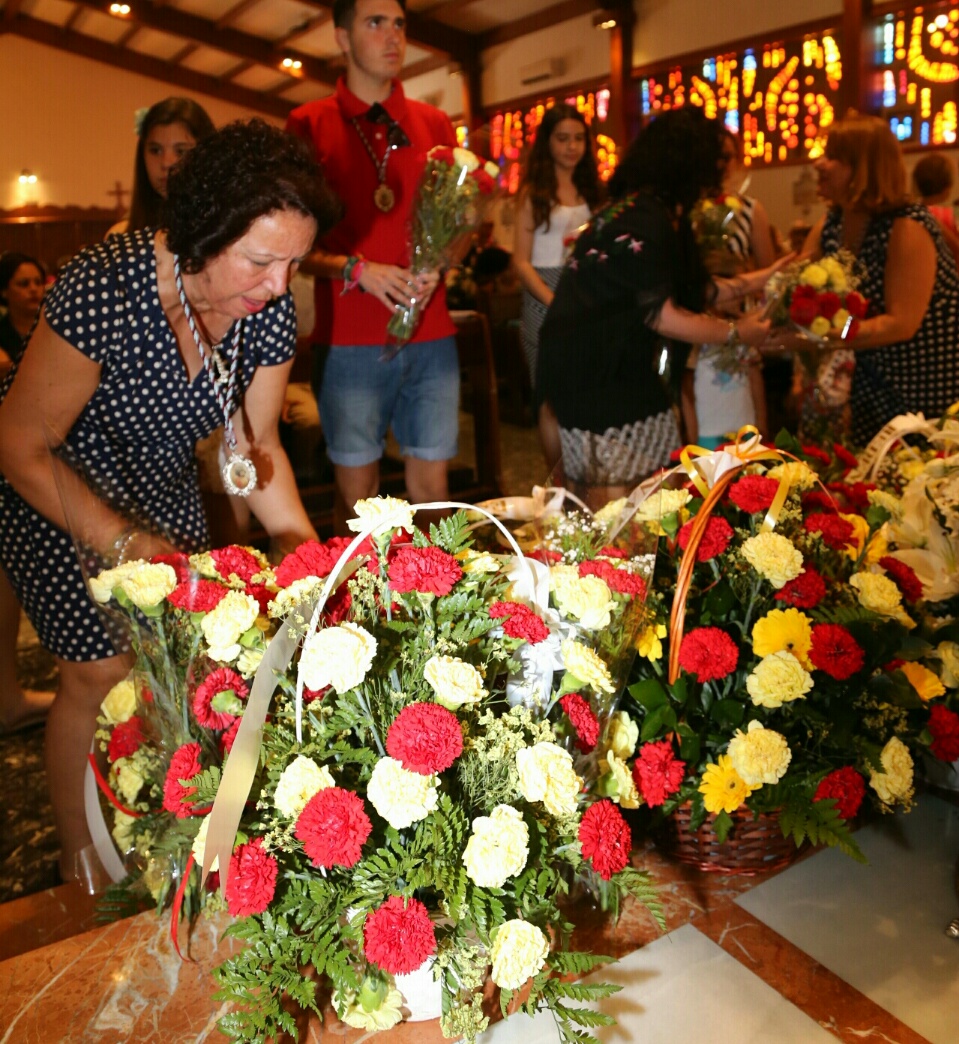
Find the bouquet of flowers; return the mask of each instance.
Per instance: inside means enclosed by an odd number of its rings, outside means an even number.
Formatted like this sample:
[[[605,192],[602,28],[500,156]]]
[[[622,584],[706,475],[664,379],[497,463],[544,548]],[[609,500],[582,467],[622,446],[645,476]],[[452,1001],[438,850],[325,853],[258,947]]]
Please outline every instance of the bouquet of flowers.
[[[438,145],[429,151],[414,205],[412,221],[410,268],[414,275],[437,271],[450,266],[456,259],[456,246],[465,243],[482,222],[483,202],[494,193],[499,169],[491,162],[484,163],[471,150]],[[386,358],[392,358],[411,339],[420,320],[423,306],[421,299],[416,299],[407,307],[397,306],[387,325]]]
[[[682,488],[663,491],[662,520],[667,549],[660,549],[651,601],[659,612],[640,639],[640,657],[629,692],[639,729],[639,745],[632,768],[639,793],[655,824],[683,807],[695,831],[708,819],[721,843],[734,828],[734,817],[776,814],[784,837],[836,846],[856,858],[862,858],[850,830],[867,792],[884,812],[913,802],[913,755],[929,748],[930,692],[916,690],[901,658],[917,613],[918,592],[885,556],[881,514],[842,512],[808,465],[801,447],[793,442],[791,459],[764,447],[714,454],[686,464],[691,481]]]
[[[700,200],[693,209],[690,216],[694,233],[708,271],[713,275],[733,275],[742,262],[728,248],[729,237],[734,228],[738,216],[742,209],[742,203],[736,194],[721,194],[715,197],[707,197]]]
[[[149,892],[161,907],[172,899],[174,913],[225,904],[234,921],[226,933],[244,946],[217,969],[218,999],[232,1004],[220,1028],[234,1039],[263,1041],[294,1030],[290,1002],[320,1014],[320,987],[343,1022],[369,1030],[389,1028],[403,1018],[415,976],[436,984],[443,1033],[472,1041],[488,1022],[481,1005],[487,977],[499,988],[504,1015],[517,990],[524,990],[523,1010],[550,1007],[565,1042],[594,1040],[584,1028],[613,1021],[573,1002],[601,999],[615,988],[570,982],[608,958],[571,950],[569,913],[560,905],[576,878],[587,879],[613,910],[624,896],[635,896],[660,918],[648,877],[630,866],[631,836],[620,812],[587,775],[589,753],[604,746],[611,728],[601,722],[615,687],[603,651],[607,632],[625,632],[646,594],[640,570],[610,526],[576,542],[579,565],[550,577],[549,567],[528,558],[476,550],[470,518],[462,511],[424,533],[414,527],[410,505],[385,498],[357,504],[356,538],[305,543],[272,570],[257,553],[236,546],[177,561],[134,562],[95,578],[97,598],[129,613],[137,624],[138,669],[103,705],[101,740],[111,766],[102,783],[114,808],[116,839],[131,856],[128,886]],[[209,888],[218,872],[224,896]],[[214,871],[204,886],[200,867]]]

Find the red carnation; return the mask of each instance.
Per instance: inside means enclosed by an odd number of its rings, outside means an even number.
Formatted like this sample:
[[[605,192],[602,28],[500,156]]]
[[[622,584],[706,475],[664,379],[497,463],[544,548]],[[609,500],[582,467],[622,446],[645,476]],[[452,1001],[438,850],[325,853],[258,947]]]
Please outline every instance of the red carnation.
[[[214,671],[198,686],[193,698],[193,709],[197,722],[205,728],[220,730],[227,728],[238,715],[228,710],[212,707],[213,701],[221,694],[232,692],[240,700],[245,700],[249,694],[249,689],[243,678],[230,668],[221,668]],[[222,697],[220,703],[225,703],[228,697]]]
[[[805,511],[817,511],[832,514],[838,514],[839,508],[833,496],[822,490],[817,489],[809,492],[802,496],[802,506]]]
[[[244,593],[255,599],[258,604],[260,613],[265,615],[268,611],[269,602],[273,599],[274,594],[266,585],[260,584],[247,584]]]
[[[625,569],[618,568],[603,560],[586,560],[579,564],[579,576],[593,575],[600,576],[613,592],[640,598],[646,598],[646,581],[640,576]]]
[[[789,317],[796,325],[807,328],[818,315],[818,302],[815,297],[797,296],[795,290],[789,308]]]
[[[112,763],[123,757],[128,757],[135,753],[143,743],[144,738],[141,719],[135,715],[115,726],[110,738],[107,751],[108,760]]]
[[[580,823],[578,834],[584,859],[591,862],[594,870],[605,881],[628,866],[632,847],[631,830],[616,805],[608,799],[603,799],[590,806],[584,814]]]
[[[812,638],[809,658],[814,667],[823,671],[836,680],[845,680],[862,668],[865,658],[865,652],[849,631],[840,625],[832,624],[814,624],[812,628]]]
[[[437,704],[431,703],[413,703],[402,709],[390,727],[386,739],[386,748],[389,755],[401,763],[405,769],[427,776],[442,772],[451,766],[463,751],[463,737],[459,720],[453,712]]]
[[[662,805],[668,797],[679,789],[685,774],[685,762],[676,759],[671,742],[667,739],[655,742],[647,743],[642,746],[634,763],[632,773],[636,786],[649,807],[656,807]]]
[[[709,626],[695,629],[684,636],[679,653],[679,663],[682,668],[695,676],[699,682],[704,682],[721,679],[727,676],[735,669],[738,659],[738,649],[732,638],[724,631],[717,627]]]
[[[492,194],[496,186],[494,179],[482,168],[478,167],[470,175],[477,183],[480,193],[484,195]]]
[[[854,819],[858,812],[866,791],[864,778],[852,766],[845,766],[830,773],[820,782],[813,797],[814,801],[832,798],[836,801],[836,808],[842,818],[848,821]]]
[[[263,568],[258,558],[247,549],[236,545],[230,545],[224,548],[211,550],[210,555],[221,577],[228,581],[233,574],[246,585],[256,574],[262,572]]]
[[[530,644],[537,644],[549,637],[549,631],[542,619],[525,604],[510,602],[496,602],[491,604],[488,611],[491,618],[504,620],[503,629],[508,637],[525,640]]]
[[[883,665],[882,670],[886,672],[891,673],[899,669],[906,661],[901,658],[894,658]]]
[[[364,949],[367,960],[393,975],[410,973],[420,968],[425,961],[436,952],[436,939],[433,925],[425,905],[419,900],[412,898],[405,903],[402,897],[393,895],[378,908],[367,915],[364,927]]]
[[[931,709],[928,725],[929,730],[932,736],[931,752],[938,759],[949,762],[959,759],[959,715],[940,704],[934,704]]]
[[[391,587],[396,592],[407,592],[414,591],[441,596],[448,594],[463,575],[462,569],[454,556],[439,548],[431,546],[422,548],[414,547],[404,547],[398,550],[389,565],[388,574]]]
[[[733,529],[722,516],[711,516],[707,521],[696,555],[697,562],[706,562],[725,551],[734,534]],[[678,535],[678,542],[683,551],[687,548],[694,523],[692,519],[680,529]]]
[[[844,306],[851,316],[857,319],[861,319],[865,318],[868,308],[868,301],[858,292],[853,291],[845,294]]]
[[[263,850],[263,839],[258,837],[237,847],[230,859],[230,868],[226,890],[226,897],[229,913],[234,917],[245,917],[259,914],[266,910],[274,896],[279,863],[275,857]]]
[[[793,289],[792,296],[793,300],[799,299],[814,300],[817,298],[817,290],[809,284],[799,284]]]
[[[923,594],[923,587],[922,583],[913,569],[905,563],[891,556],[883,556],[879,561],[879,565],[883,568],[899,589],[906,601],[913,602],[920,600]]]
[[[169,554],[165,554],[153,556],[150,561],[154,564],[166,564],[170,566],[174,569],[178,583],[182,583],[190,578],[191,574],[191,569],[189,560],[189,556],[181,552],[176,552]]]
[[[585,754],[589,753],[594,749],[599,738],[599,723],[589,704],[580,694],[571,693],[562,697],[559,702],[562,708],[567,715],[576,733],[576,744],[579,750]]]
[[[232,751],[233,746],[243,718],[238,717],[232,723],[221,735],[219,741],[221,752],[224,756]]]
[[[315,866],[329,869],[337,865],[351,868],[361,858],[362,848],[372,829],[371,821],[365,811],[362,799],[352,792],[335,786],[321,790],[311,798],[297,819],[294,835],[303,843],[305,852]]]
[[[783,602],[795,608],[806,609],[815,608],[827,593],[827,585],[821,574],[811,566],[805,565],[800,575],[785,584],[775,595],[775,599]]]
[[[207,613],[217,606],[222,599],[228,593],[229,589],[218,582],[206,579],[201,579],[194,576],[178,584],[176,588],[167,596],[167,600],[175,607],[191,613]]]
[[[833,450],[837,460],[847,468],[852,468],[858,466],[858,461],[856,457],[840,443],[834,441],[833,446]]]
[[[531,552],[527,557],[548,565],[562,561],[562,557],[561,553],[546,549],[540,548]]]
[[[629,557],[627,551],[612,545],[607,545],[600,550],[599,555],[602,557],[618,559],[625,559]]]
[[[180,780],[188,780],[198,775],[202,770],[200,759],[201,744],[194,742],[181,745],[173,755],[164,782],[163,809],[179,818],[187,818],[193,814],[191,796],[196,793],[196,787],[181,784]]]
[[[454,163],[454,159],[453,148],[446,146],[437,146],[430,150],[428,159],[432,165],[439,163],[445,163],[451,165]]]
[[[325,543],[314,540],[307,541],[299,545],[296,550],[285,556],[275,572],[276,582],[281,589],[287,587],[295,581],[309,577],[323,578],[329,575],[349,542],[348,538],[335,538]]]
[[[804,526],[807,532],[821,534],[823,540],[826,545],[836,551],[841,551],[854,544],[854,529],[850,522],[835,515],[821,514],[811,514],[804,519]]]
[[[830,291],[824,291],[818,294],[818,300],[819,314],[830,321],[842,305],[842,301],[837,293]]]
[[[772,504],[780,484],[774,479],[759,475],[750,475],[742,478],[731,485],[728,491],[729,500],[743,511],[753,514],[767,511]]]
[[[832,462],[829,454],[819,447],[811,444],[802,444],[801,451],[803,455],[819,461],[827,466]]]

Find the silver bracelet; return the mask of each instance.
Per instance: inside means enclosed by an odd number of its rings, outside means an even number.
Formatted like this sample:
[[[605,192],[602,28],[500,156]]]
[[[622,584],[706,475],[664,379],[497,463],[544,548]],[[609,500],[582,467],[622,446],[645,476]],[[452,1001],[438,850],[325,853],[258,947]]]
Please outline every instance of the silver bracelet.
[[[114,541],[111,549],[117,566],[124,564],[125,556],[129,546],[140,531],[134,526],[129,526],[123,529]]]

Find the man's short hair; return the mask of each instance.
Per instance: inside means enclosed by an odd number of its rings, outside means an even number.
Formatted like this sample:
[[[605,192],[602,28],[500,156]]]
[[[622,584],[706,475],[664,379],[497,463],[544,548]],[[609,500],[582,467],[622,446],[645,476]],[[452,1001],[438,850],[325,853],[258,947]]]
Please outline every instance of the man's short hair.
[[[355,14],[356,4],[356,0],[334,0],[333,7],[333,19],[335,28],[350,28]],[[406,0],[396,0],[405,13],[406,8]]]

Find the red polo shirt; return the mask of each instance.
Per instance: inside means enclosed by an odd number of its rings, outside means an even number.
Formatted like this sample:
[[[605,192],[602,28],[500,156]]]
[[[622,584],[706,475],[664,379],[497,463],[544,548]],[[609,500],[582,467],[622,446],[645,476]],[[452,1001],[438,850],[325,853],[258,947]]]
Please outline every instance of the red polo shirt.
[[[427,150],[437,145],[456,145],[455,133],[447,116],[432,106],[406,99],[400,81],[394,81],[390,95],[383,104],[390,116],[402,127],[412,145],[395,149],[387,161],[385,181],[395,194],[395,205],[389,213],[382,213],[372,200],[379,183],[377,168],[352,121],[355,117],[378,158],[386,150],[386,128],[365,118],[370,106],[350,92],[341,76],[332,96],[297,107],[290,115],[285,128],[311,144],[331,186],[345,204],[346,214],[323,240],[323,248],[335,254],[361,255],[372,261],[403,266],[409,265],[409,221]],[[389,311],[377,298],[355,289],[342,296],[343,280],[315,279],[316,323],[312,337],[316,342],[333,345],[384,344]],[[441,285],[431,299],[413,341],[435,340],[455,333],[445,303],[445,288]]]

